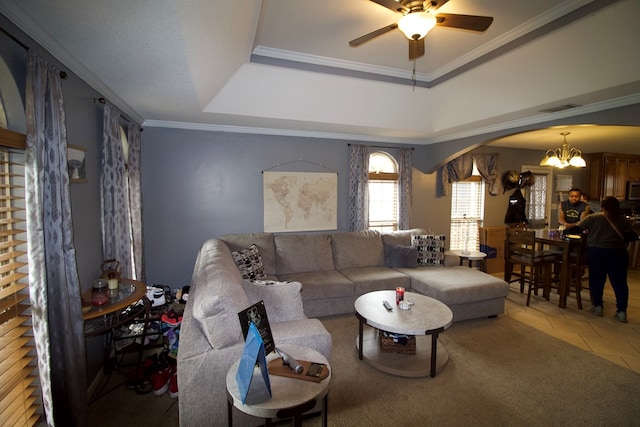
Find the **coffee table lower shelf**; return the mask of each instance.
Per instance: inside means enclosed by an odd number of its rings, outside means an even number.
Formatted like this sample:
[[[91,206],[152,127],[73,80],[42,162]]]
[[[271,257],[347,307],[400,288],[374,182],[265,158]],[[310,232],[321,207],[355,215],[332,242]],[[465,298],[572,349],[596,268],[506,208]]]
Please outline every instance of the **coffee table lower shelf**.
[[[363,344],[362,355],[364,360],[373,367],[381,371],[394,375],[406,377],[420,377],[431,376],[431,343],[432,337],[428,335],[416,336],[416,353],[412,355],[386,352],[382,351],[379,344],[378,329],[368,327],[363,330]],[[444,344],[438,340],[435,371],[438,373],[442,371],[448,362],[449,358],[449,353]],[[356,335],[356,347],[359,351],[359,337]]]

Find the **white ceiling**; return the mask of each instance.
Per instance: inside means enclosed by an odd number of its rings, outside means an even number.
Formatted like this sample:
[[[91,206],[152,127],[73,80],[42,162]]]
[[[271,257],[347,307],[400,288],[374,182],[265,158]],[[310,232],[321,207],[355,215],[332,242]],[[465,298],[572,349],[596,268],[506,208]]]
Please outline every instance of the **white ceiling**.
[[[130,117],[146,126],[247,132],[415,144],[431,144],[470,135],[508,129],[601,110],[640,103],[640,49],[636,48],[640,35],[640,1],[629,0],[450,0],[437,11],[444,13],[473,14],[495,17],[492,25],[484,34],[438,26],[426,37],[426,55],[414,62],[408,61],[408,42],[397,29],[353,49],[348,41],[397,21],[399,15],[369,0],[245,0],[241,1],[193,0],[183,7],[174,0],[124,0],[100,1],[0,0],[1,12]],[[602,141],[623,141],[633,151],[640,135],[637,128],[570,128],[569,144],[580,144],[583,151],[614,151],[601,148]],[[548,129],[491,142],[496,145],[527,148],[560,146],[560,129]],[[576,103],[579,107],[556,113],[544,113],[540,110]],[[598,149],[583,148],[593,140]]]

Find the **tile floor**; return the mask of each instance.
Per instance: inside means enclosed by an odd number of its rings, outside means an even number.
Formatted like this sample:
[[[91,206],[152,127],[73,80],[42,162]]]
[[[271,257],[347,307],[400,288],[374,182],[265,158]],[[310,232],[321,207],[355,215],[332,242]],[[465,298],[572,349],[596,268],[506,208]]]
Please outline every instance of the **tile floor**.
[[[640,373],[640,270],[629,270],[628,279],[629,287],[628,324],[619,323],[614,317],[615,309],[615,298],[611,286],[607,281],[604,297],[604,317],[596,317],[590,310],[589,291],[583,290],[582,294],[583,310],[577,308],[575,293],[571,293],[567,301],[567,309],[558,308],[558,294],[552,293],[550,302],[532,295],[529,308],[526,304],[526,286],[524,295],[519,292],[519,283],[512,283],[510,292],[506,302],[506,315],[548,334],[628,369]],[[502,272],[494,276],[502,278]]]

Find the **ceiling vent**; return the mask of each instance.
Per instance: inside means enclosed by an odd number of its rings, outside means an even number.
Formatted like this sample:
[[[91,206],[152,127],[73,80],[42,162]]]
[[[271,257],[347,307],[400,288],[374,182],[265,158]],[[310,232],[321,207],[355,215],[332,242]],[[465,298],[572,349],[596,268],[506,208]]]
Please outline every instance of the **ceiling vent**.
[[[576,104],[568,104],[560,106],[542,110],[540,110],[540,112],[545,113],[554,113],[562,111],[579,107],[583,106],[582,105]]]

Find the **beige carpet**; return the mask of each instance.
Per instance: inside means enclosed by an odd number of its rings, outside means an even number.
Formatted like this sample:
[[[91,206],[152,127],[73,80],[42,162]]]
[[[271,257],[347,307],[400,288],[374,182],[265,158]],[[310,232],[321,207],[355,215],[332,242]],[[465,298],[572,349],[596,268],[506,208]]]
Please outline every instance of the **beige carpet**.
[[[383,373],[358,360],[355,345],[358,327],[355,315],[321,320],[333,337],[332,372],[328,420],[330,427],[349,426],[557,426],[577,425],[594,426],[627,426],[640,424],[640,375],[540,332],[506,316],[495,319],[482,319],[456,323],[440,337],[450,352],[449,363],[437,377],[416,379],[397,377]],[[178,426],[177,401],[166,396],[138,395],[124,387],[118,387],[90,407],[87,426]],[[260,420],[248,417],[234,410],[234,426],[256,426],[262,424]],[[320,417],[316,416],[304,420],[304,426],[321,426]],[[211,419],[211,426],[226,426],[226,419]],[[287,422],[278,425],[291,425]]]
[[[384,425],[407,426],[423,425],[454,426],[472,425],[479,426],[599,425],[616,426],[637,425],[640,421],[640,375],[553,338],[508,317],[456,323],[440,337],[450,352],[450,362],[436,378],[411,379],[392,376],[378,371],[358,360],[355,342],[358,327],[356,318],[350,316],[322,320],[334,339],[332,357],[333,377],[329,399],[329,426]],[[307,420],[312,425],[320,420]]]

